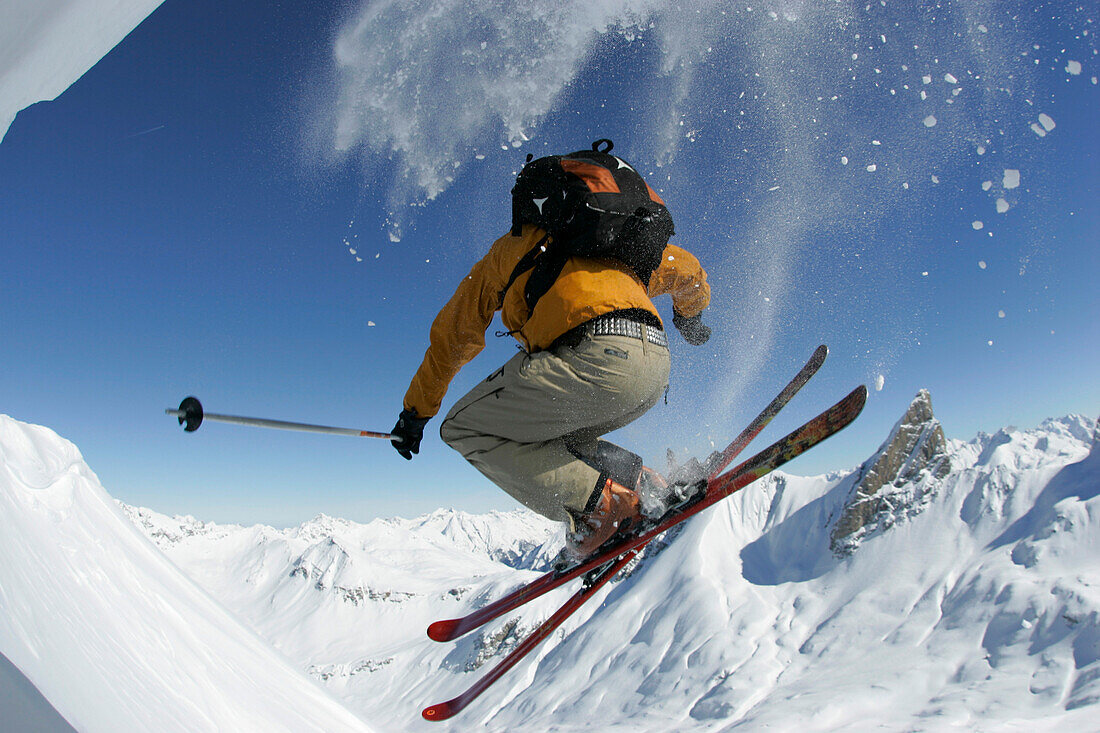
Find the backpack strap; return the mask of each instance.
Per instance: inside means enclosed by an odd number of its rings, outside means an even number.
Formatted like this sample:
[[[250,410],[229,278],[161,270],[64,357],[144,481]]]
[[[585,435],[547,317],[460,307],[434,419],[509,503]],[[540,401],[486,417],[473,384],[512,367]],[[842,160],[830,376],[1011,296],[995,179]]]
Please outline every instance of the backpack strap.
[[[529,312],[533,312],[538,300],[550,290],[560,274],[571,254],[553,246],[552,241],[546,252],[533,263],[531,275],[525,285],[524,296]]]
[[[514,283],[521,275],[534,267],[539,256],[546,250],[545,246],[550,239],[550,233],[545,233],[543,237],[518,261],[511,274],[508,281],[499,294],[499,300],[502,306],[506,294]]]

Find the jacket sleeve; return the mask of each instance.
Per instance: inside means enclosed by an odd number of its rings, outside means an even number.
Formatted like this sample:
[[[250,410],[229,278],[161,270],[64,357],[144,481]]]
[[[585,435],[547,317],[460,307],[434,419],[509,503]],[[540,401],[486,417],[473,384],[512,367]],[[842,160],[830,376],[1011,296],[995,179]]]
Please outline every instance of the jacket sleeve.
[[[404,408],[415,409],[420,417],[430,417],[436,415],[450,383],[461,368],[483,350],[485,343],[485,333],[500,305],[500,292],[505,284],[501,272],[500,240],[486,256],[474,266],[436,317],[430,331],[430,344],[404,398]]]
[[[664,250],[662,263],[651,277],[647,293],[651,298],[666,294],[672,295],[674,311],[683,316],[692,317],[700,314],[710,304],[710,290],[706,274],[697,258],[685,250],[669,243]]]

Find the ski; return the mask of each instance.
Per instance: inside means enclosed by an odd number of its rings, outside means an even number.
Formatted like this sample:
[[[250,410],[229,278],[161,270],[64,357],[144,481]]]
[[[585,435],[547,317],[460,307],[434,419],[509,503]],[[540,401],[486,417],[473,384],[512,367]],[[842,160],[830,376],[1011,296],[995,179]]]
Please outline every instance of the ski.
[[[461,711],[544,640],[631,561],[641,549],[629,551],[610,562],[607,568],[603,569],[577,591],[553,614],[519,644],[502,660],[468,689],[451,700],[427,707],[421,713],[425,720],[436,722],[448,719]]]
[[[718,462],[709,472],[708,479],[713,479],[723,471],[757,435],[761,432],[793,397],[816,373],[823,364],[828,355],[828,347],[823,344],[815,350],[808,361],[772,401],[729,445],[720,455]]]
[[[431,624],[427,632],[429,638],[441,642],[453,640],[573,579],[588,570],[573,572],[563,572],[553,571],[462,618],[438,621]],[[820,368],[828,354],[828,348],[822,344],[814,352],[810,359],[769,405],[739,434],[722,453],[717,466],[710,471],[709,479],[715,479],[732,461],[770,422],[775,416]]]
[[[527,587],[535,586],[547,578],[553,578],[553,588],[581,575],[587,575],[585,584],[550,617],[525,639],[488,673],[462,694],[448,701],[425,708],[421,716],[430,721],[445,720],[461,711],[547,637],[638,554],[649,541],[674,526],[750,484],[844,428],[860,414],[866,401],[867,388],[860,386],[835,405],[730,471],[707,482],[705,492],[695,502],[671,512],[653,526],[569,570],[544,576]],[[489,618],[495,618],[506,611],[500,611]],[[537,595],[549,591],[550,586]]]

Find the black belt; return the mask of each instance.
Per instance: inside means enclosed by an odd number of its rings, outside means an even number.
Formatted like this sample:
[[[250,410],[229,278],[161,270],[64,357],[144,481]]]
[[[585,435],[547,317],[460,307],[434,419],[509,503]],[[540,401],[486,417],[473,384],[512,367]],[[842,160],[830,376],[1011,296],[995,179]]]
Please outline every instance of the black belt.
[[[658,318],[647,311],[639,309],[614,311],[594,318],[568,331],[553,342],[550,347],[551,351],[561,346],[574,347],[580,344],[585,338],[598,335],[612,335],[643,339],[663,348],[668,348],[668,340]]]

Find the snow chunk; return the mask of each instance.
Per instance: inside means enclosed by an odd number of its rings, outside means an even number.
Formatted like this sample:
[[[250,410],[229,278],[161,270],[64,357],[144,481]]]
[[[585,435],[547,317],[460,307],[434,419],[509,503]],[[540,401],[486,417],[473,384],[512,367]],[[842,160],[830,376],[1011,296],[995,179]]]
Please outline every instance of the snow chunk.
[[[980,260],[978,263],[979,268],[983,270],[987,269],[987,264],[984,260]]]
[[[1017,169],[1005,169],[1003,176],[1003,187],[1008,190],[1017,188],[1020,184],[1020,171]]]
[[[979,220],[974,220],[971,225],[974,230],[980,230],[984,228],[984,223]]]
[[[1056,127],[1054,120],[1048,115],[1044,113],[1039,115],[1038,124],[1032,122],[1031,127],[1032,131],[1040,137],[1044,137]]]
[[[937,123],[937,118],[933,115],[928,115],[923,121],[924,125],[929,128],[934,127]]]
[[[1065,71],[1072,75],[1080,75],[1082,71],[1082,64],[1077,61],[1070,60],[1067,64]]]
[[[997,213],[1001,214],[1005,213],[1009,210],[1010,206],[1008,202],[1003,198],[998,198],[996,201],[996,209]]]
[[[867,172],[875,172],[877,169],[877,165],[875,164],[871,164],[866,167]]]
[[[880,373],[875,380],[875,387],[876,391],[881,391],[883,388],[885,379],[884,375]]]
[[[983,191],[988,191],[991,189],[993,184],[992,181],[987,180],[983,182],[981,187]]]
[[[944,76],[945,81],[950,84],[957,84],[958,82],[957,78],[953,75],[949,73]]]

